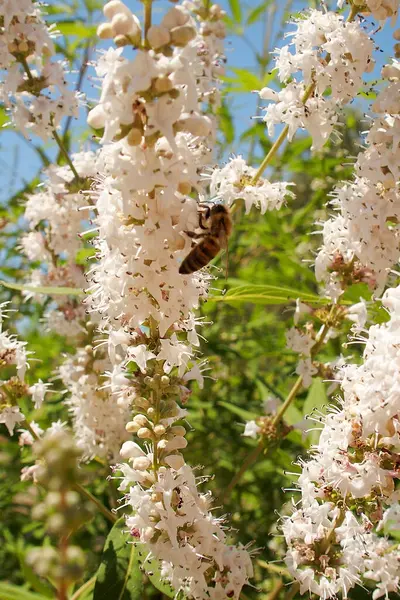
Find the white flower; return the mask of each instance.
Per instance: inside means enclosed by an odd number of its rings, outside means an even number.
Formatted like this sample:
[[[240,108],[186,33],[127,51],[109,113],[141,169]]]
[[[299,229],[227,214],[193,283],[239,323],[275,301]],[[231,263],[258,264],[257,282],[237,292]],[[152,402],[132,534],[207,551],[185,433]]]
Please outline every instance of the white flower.
[[[288,347],[292,350],[297,353],[303,354],[305,356],[309,356],[312,348],[316,341],[308,334],[294,327],[292,327],[286,334],[286,342]]]
[[[257,439],[259,433],[260,433],[261,429],[256,423],[253,419],[252,421],[248,421],[245,425],[245,429],[242,435],[248,437],[250,437],[254,439]]]
[[[24,415],[20,411],[19,407],[16,406],[4,407],[0,412],[0,423],[4,423],[8,430],[10,435],[13,435],[15,425],[20,422],[24,421],[25,419]]]
[[[38,382],[29,387],[29,393],[31,394],[32,400],[34,403],[35,410],[41,407],[44,400],[45,395],[47,391],[47,388],[51,385],[48,383],[43,383],[41,379],[39,379]]]
[[[128,356],[132,357],[140,369],[142,373],[145,373],[147,361],[156,358],[156,355],[152,352],[147,350],[145,344],[139,344],[141,345],[129,347],[127,352]]]
[[[245,203],[246,213],[250,212],[252,206],[258,207],[263,215],[267,210],[279,209],[287,198],[293,197],[295,195],[287,188],[293,184],[286,182],[280,182],[272,183],[262,177],[255,183],[252,182],[257,170],[252,167],[247,165],[245,161],[240,155],[235,158],[231,158],[227,164],[221,169],[213,169],[210,176],[210,190],[211,196],[215,196],[230,206],[238,199],[243,199]]]

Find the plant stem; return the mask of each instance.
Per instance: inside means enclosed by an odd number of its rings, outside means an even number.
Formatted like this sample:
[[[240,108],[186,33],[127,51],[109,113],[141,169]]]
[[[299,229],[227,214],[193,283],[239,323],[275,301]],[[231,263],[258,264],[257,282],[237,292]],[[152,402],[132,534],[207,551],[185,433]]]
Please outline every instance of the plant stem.
[[[275,416],[272,422],[272,426],[277,426],[282,419],[284,414],[301,389],[303,380],[302,376],[299,376],[290,391],[286,399]]]
[[[96,580],[96,574],[95,574],[87,581],[80,587],[76,590],[74,594],[72,595],[71,600],[78,600],[84,592],[85,592],[91,589],[91,588],[94,584]]]
[[[283,581],[281,580],[277,580],[273,588],[269,593],[266,599],[267,600],[276,600],[276,599],[284,585]]]
[[[152,0],[144,0],[144,39],[143,43],[145,48],[149,48],[150,46],[147,39],[147,34],[151,26],[152,20]]]
[[[93,495],[85,488],[79,483],[75,483],[74,486],[76,491],[77,491],[83,496],[95,504],[99,511],[109,520],[114,524],[117,520],[117,516],[115,515],[106,507]]]
[[[257,182],[272,159],[275,155],[286,138],[289,130],[289,125],[286,125],[277,139],[272,146],[262,162],[253,178],[252,182],[253,186]],[[310,97],[314,91],[316,86],[316,82],[311,82],[306,89],[304,94],[301,100],[304,105]]]
[[[79,175],[74,166],[71,159],[70,158],[66,149],[63,142],[57,132],[55,128],[52,131],[52,133],[53,137],[59,147],[61,153],[64,157],[67,163],[71,169],[77,181],[81,180],[80,179]]]
[[[298,582],[294,582],[290,587],[288,593],[285,595],[284,600],[292,600],[292,599],[299,591],[300,587]]]
[[[34,80],[34,78],[25,57],[21,55],[20,57],[19,55],[18,61],[20,62],[24,69],[31,84]]]
[[[252,185],[256,184],[266,168],[270,163],[273,158],[286,138],[290,127],[286,125],[277,139],[272,146],[262,162],[252,180]],[[316,89],[317,82],[313,81],[307,87],[301,100],[302,104],[304,105]],[[351,22],[357,14],[359,9],[354,4],[345,22]],[[327,55],[325,60],[328,64],[330,60],[330,55]]]

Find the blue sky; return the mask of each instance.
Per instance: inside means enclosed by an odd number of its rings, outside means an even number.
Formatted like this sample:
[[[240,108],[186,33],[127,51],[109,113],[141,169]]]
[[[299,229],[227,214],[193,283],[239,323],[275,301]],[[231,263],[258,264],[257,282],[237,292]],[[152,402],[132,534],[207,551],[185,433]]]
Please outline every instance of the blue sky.
[[[270,28],[270,38],[275,39],[278,46],[285,43],[284,36],[278,25],[283,8],[287,4],[282,0],[271,2],[269,7],[263,13],[263,19],[254,25],[242,28],[238,35],[229,36],[226,42],[226,54],[228,62],[228,68],[233,67],[243,69],[251,73],[256,73],[258,68],[255,58],[255,51],[261,52],[265,35],[265,28]],[[20,135],[12,131],[2,130],[0,140],[0,171],[1,175],[0,202],[4,202],[14,193],[30,180],[40,167],[41,162],[37,155],[28,142],[24,141]],[[255,114],[257,98],[249,93],[232,95],[231,101],[233,107],[234,117],[239,131],[248,128],[251,123],[250,118]],[[376,53],[377,67],[370,79],[378,78],[380,68],[391,54],[393,46],[392,28],[387,24],[385,29],[377,34],[376,41],[380,49]],[[158,20],[166,8],[171,7],[170,3],[162,1],[154,3],[154,21]],[[241,2],[242,14],[246,15],[260,5],[259,0],[245,2]],[[99,91],[94,89],[90,80],[86,80],[83,89],[92,100]],[[139,17],[143,6],[134,0],[130,0],[126,2]],[[294,0],[292,4],[292,12],[302,11],[307,3]],[[50,158],[54,158],[56,150],[51,142],[45,145],[46,151]],[[79,133],[83,131],[85,124],[83,111],[82,117],[75,125]],[[368,107],[365,100],[357,100],[358,104],[364,112]],[[223,0],[222,6],[231,14],[230,6],[228,0]],[[264,16],[270,16],[275,11],[275,21],[267,20]],[[72,74],[69,78],[72,83],[76,78],[76,74]],[[237,145],[230,150],[237,152],[241,150]],[[333,7],[335,2],[327,2],[328,6]],[[50,5],[57,4],[53,0],[49,0]],[[40,140],[35,141],[40,144]]]

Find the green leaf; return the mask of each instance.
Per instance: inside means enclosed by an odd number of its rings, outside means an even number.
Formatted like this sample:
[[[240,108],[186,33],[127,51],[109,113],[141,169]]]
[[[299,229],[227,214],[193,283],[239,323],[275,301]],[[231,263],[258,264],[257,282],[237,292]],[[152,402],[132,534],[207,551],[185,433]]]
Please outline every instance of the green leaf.
[[[88,39],[94,37],[96,34],[96,26],[86,24],[80,21],[66,21],[62,22],[58,21],[57,24],[57,29],[65,36],[76,36],[80,39]]]
[[[229,110],[227,103],[223,101],[220,107],[218,112],[219,120],[219,129],[224,134],[225,140],[227,144],[231,144],[234,140],[235,134],[232,116]]]
[[[234,22],[237,24],[241,23],[242,18],[242,14],[241,9],[240,0],[229,0],[229,4]]]
[[[329,402],[326,392],[325,384],[323,383],[322,379],[317,377],[313,381],[309,389],[307,397],[303,406],[303,416],[311,415],[316,409],[320,409]],[[320,431],[316,430],[308,433],[308,438],[312,444],[317,443],[320,435]],[[310,421],[310,428],[314,426],[314,421]],[[318,427],[317,422],[314,427]]]
[[[176,594],[175,592],[169,583],[163,581],[161,577],[160,564],[157,559],[149,557],[149,552],[144,544],[137,544],[138,552],[138,558],[139,562],[144,569],[149,579],[156,589],[169,598],[175,598]]]
[[[253,420],[260,416],[260,415],[247,410],[240,407],[227,402],[221,401],[217,403],[219,404],[218,405],[222,406],[245,421]]]
[[[2,582],[0,582],[0,600],[46,600],[47,596],[31,592],[25,589],[15,585]]]
[[[79,265],[86,265],[88,260],[96,254],[96,250],[93,248],[82,248],[77,251],[77,252],[75,256],[75,263]]]
[[[5,129],[7,128],[6,124],[9,123],[10,119],[10,118],[5,109],[3,106],[0,106],[0,128]]]
[[[100,566],[97,574],[93,597],[93,600],[141,600],[143,596],[143,582],[138,560],[138,549],[136,544],[132,543],[128,543],[129,539],[126,532],[125,520],[122,516],[114,525],[108,535],[104,547]]]
[[[246,24],[251,25],[255,23],[271,2],[271,0],[268,0],[263,2],[258,6],[253,9],[252,9],[247,18]]]
[[[0,284],[7,288],[16,290],[20,291],[24,291],[33,292],[38,294],[55,295],[67,295],[82,296],[84,295],[84,291],[80,289],[67,287],[55,287],[35,286],[31,286],[23,284],[18,284],[1,280],[0,279]]]
[[[224,302],[235,306],[244,303],[248,303],[266,305],[271,305],[286,304],[291,302],[295,302],[297,298],[306,303],[313,305],[325,305],[329,304],[329,300],[325,298],[309,293],[293,289],[270,285],[253,285],[247,284],[229,290],[226,294],[219,296],[210,296],[207,302]]]

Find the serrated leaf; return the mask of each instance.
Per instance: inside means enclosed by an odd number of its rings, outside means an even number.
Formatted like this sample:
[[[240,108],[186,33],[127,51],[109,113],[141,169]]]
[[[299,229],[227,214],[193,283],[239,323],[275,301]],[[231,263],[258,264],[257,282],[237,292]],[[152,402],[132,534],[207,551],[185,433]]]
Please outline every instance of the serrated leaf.
[[[137,544],[138,552],[138,558],[139,562],[145,571],[147,576],[156,589],[169,598],[175,598],[176,594],[174,590],[169,583],[163,581],[161,577],[160,565],[158,560],[149,556],[149,552],[144,544]]]
[[[15,585],[2,582],[0,582],[0,599],[3,600],[47,600],[47,597],[40,594],[34,593]]]
[[[254,420],[261,415],[247,410],[240,407],[224,401],[219,401],[218,405],[222,406],[245,421]]]
[[[295,302],[297,298],[306,303],[319,306],[329,304],[329,300],[325,298],[309,293],[293,289],[270,285],[243,285],[238,287],[228,290],[226,294],[219,296],[212,296],[208,298],[208,302],[224,302],[233,305],[238,305],[244,303],[248,303],[266,305],[286,304],[291,302]]]
[[[122,516],[114,525],[108,535],[104,547],[101,562],[97,574],[93,597],[93,600],[142,600],[143,594],[143,582],[138,560],[138,550],[137,545],[133,543],[129,543],[129,538],[126,532],[125,520]]]
[[[303,406],[303,416],[311,415],[316,409],[321,409],[329,401],[326,393],[326,387],[321,378],[317,377],[313,381],[309,389],[308,394]],[[315,430],[308,433],[308,438],[312,444],[317,443],[320,435],[320,430]],[[310,428],[318,428],[318,424],[310,420]]]
[[[19,291],[23,291],[32,292],[37,294],[54,295],[64,295],[83,296],[84,294],[83,290],[75,288],[65,287],[57,287],[35,286],[31,286],[23,284],[18,284],[11,282],[7,282],[0,279],[0,284],[7,288]]]

